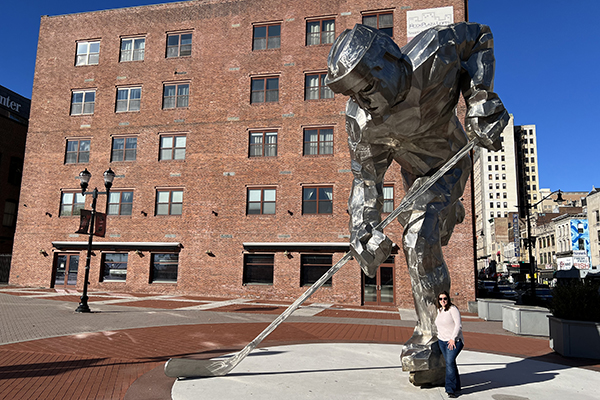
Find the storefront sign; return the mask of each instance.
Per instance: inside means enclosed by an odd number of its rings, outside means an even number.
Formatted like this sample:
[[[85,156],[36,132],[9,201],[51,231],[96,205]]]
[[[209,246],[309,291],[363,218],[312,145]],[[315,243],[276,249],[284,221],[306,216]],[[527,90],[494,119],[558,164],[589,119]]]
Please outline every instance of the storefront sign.
[[[11,91],[1,86],[0,87],[0,107],[8,110],[8,111],[25,119],[29,119],[30,104],[30,100]]]
[[[589,258],[586,251],[584,250],[574,250],[573,253],[573,266],[578,269],[584,269],[586,270],[590,268]]]
[[[558,271],[559,270],[569,270],[572,268],[573,264],[573,258],[571,257],[564,257],[562,258],[557,258]]]

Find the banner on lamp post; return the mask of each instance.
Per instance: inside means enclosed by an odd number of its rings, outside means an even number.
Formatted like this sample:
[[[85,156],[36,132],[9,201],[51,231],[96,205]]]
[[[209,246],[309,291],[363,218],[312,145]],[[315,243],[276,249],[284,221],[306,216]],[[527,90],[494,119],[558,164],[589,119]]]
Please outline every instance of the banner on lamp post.
[[[80,209],[80,224],[79,229],[74,233],[84,234],[88,234],[89,227],[91,219],[92,212],[91,211],[82,209],[81,211]]]
[[[96,215],[94,230],[94,235],[97,236],[101,237],[105,237],[106,229],[106,214],[104,213],[97,212]]]

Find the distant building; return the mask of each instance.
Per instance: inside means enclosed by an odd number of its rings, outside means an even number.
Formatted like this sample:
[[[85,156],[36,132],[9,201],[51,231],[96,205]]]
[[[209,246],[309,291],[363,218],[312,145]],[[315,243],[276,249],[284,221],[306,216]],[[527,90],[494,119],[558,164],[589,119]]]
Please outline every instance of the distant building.
[[[592,268],[596,273],[600,268],[600,189],[594,188],[586,197],[587,215],[589,230],[589,236],[591,259]]]
[[[0,282],[7,282],[10,265],[19,205],[19,200],[26,140],[30,107],[30,100],[0,85],[0,208],[2,223],[0,227]]]
[[[108,212],[106,238],[95,238],[90,273],[90,289],[294,300],[349,249],[347,202],[352,180],[345,127],[345,96],[336,96],[323,84],[328,53],[334,38],[357,23],[375,26],[392,36],[401,47],[408,42],[407,27],[416,33],[423,16],[440,21],[465,21],[467,2],[456,0],[417,0],[409,4],[384,0],[347,2],[250,0],[240,1],[215,0],[181,2],[41,18],[22,200],[28,207],[19,214],[11,284],[82,288],[87,235],[77,234],[80,210],[91,206],[90,196],[82,197],[77,175],[86,168],[92,173],[91,187],[103,188],[102,173],[110,167],[117,174],[108,203],[103,195],[98,199],[98,210]],[[377,279],[365,278],[353,260],[313,297],[313,302],[412,306],[412,295],[404,256],[396,253],[381,267]],[[451,274],[454,298],[462,308],[474,297],[474,256],[470,185],[463,195],[468,217],[458,227],[445,253]],[[404,192],[399,165],[393,165],[386,174],[384,186],[386,212],[398,206]],[[402,226],[395,222],[385,230],[397,244],[402,242]]]

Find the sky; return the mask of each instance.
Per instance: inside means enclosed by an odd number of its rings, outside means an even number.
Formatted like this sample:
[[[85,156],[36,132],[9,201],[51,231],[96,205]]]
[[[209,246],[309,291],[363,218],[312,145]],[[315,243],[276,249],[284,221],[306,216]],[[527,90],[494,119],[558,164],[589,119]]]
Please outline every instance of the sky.
[[[597,41],[598,31],[595,27],[600,13],[600,0],[469,0],[469,20],[490,26],[494,35],[496,63],[495,89],[514,119],[516,125],[536,124],[540,187],[566,191],[591,191],[593,187],[600,187],[600,165],[594,155],[600,148],[599,125],[593,119],[600,116],[600,81],[599,77],[600,54]],[[173,2],[166,0],[99,0],[89,3],[72,0],[27,0],[3,2],[0,17],[0,63],[0,84],[26,97],[31,98],[40,16],[45,15],[56,15],[159,3]]]

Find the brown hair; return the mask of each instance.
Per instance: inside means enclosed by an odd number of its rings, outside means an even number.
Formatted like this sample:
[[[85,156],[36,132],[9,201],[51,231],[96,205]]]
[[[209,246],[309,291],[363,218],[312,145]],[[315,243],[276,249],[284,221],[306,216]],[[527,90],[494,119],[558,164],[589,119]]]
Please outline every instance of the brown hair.
[[[452,305],[452,304],[449,293],[447,291],[443,291],[439,293],[436,299],[438,309],[444,308],[445,311],[448,311]],[[445,306],[443,306],[440,304],[439,297],[441,295],[445,295],[447,298],[448,299]]]

